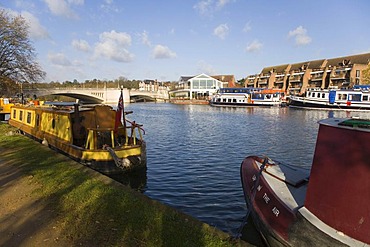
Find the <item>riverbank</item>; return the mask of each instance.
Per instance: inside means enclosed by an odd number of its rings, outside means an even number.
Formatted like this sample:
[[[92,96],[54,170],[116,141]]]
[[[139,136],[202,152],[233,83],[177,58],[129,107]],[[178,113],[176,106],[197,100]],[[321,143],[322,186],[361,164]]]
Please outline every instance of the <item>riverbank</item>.
[[[0,226],[0,246],[150,246],[249,246],[244,242],[230,239],[229,235],[176,210],[151,199],[109,178],[79,164],[22,135],[16,134],[14,129],[6,124],[0,124]]]

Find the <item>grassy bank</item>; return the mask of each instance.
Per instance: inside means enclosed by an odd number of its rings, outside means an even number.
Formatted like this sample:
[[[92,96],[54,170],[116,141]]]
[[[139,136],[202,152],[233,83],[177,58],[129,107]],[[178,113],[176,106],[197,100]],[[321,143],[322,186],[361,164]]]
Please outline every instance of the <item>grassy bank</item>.
[[[43,201],[47,209],[52,212],[52,220],[56,222],[60,231],[59,240],[72,246],[194,246],[239,246],[245,243],[230,240],[227,235],[180,212],[155,201],[112,180],[76,163],[69,159],[30,139],[15,133],[15,130],[6,124],[0,124],[0,149],[2,153],[1,161],[19,167],[23,175],[29,177],[29,185],[37,188],[32,192],[37,200]]]

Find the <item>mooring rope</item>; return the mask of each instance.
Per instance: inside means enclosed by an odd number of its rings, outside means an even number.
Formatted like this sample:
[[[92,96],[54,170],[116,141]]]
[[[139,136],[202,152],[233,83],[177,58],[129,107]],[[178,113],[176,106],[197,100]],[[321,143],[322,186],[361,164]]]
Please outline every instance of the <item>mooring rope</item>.
[[[127,168],[124,164],[122,160],[118,157],[113,149],[107,145],[104,145],[103,148],[107,150],[111,155],[114,160],[116,166],[120,168],[125,169]]]

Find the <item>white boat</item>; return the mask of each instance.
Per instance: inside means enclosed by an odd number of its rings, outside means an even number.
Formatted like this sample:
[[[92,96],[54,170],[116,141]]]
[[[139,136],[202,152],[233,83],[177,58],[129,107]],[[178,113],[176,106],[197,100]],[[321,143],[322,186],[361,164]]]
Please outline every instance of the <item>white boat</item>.
[[[222,88],[214,95],[210,101],[210,106],[224,106],[239,107],[260,106],[264,106],[268,107],[273,106],[281,106],[284,102],[284,94],[281,90],[273,89],[266,89],[247,87],[249,88]]]
[[[291,107],[301,108],[324,109],[351,110],[370,110],[370,95],[369,86],[357,86],[352,89],[319,89],[315,88],[307,90],[304,96],[290,96],[290,100],[289,105]]]

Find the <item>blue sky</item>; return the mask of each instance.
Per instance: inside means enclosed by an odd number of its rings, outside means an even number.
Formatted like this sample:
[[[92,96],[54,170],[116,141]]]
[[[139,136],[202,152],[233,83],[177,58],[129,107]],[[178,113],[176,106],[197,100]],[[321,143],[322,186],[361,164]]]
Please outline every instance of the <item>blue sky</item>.
[[[15,15],[20,14],[30,23],[30,36],[37,53],[37,60],[47,74],[45,81],[63,81],[76,79],[81,82],[87,79],[115,79],[122,76],[132,80],[156,79],[160,81],[176,81],[182,76],[189,76],[205,73],[210,75],[233,74],[237,80],[260,72],[263,67],[357,54],[370,52],[370,0],[325,0],[321,1],[307,0],[296,1],[290,0],[275,1],[259,0],[167,0],[37,0],[33,1],[19,0],[0,0],[0,6]]]

